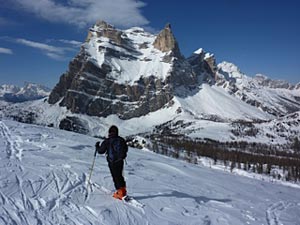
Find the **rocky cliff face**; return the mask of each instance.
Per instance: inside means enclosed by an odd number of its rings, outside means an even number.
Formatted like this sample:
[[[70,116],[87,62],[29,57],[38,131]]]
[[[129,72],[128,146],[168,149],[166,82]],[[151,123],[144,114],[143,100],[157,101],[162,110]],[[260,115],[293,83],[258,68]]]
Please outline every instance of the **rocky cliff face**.
[[[180,58],[182,57],[180,52],[178,44],[172,32],[170,23],[169,25],[168,23],[163,30],[159,33],[153,44],[155,48],[163,52],[171,52],[173,57],[174,56]]]
[[[49,103],[53,104],[59,101],[61,106],[65,106],[73,112],[87,114],[93,116],[105,117],[112,114],[116,114],[123,119],[128,119],[134,117],[138,117],[157,110],[163,107],[172,100],[177,88],[194,89],[197,85],[197,77],[188,61],[182,57],[177,43],[172,33],[170,25],[168,25],[156,36],[146,32],[141,28],[133,28],[126,30],[119,30],[102,21],[95,24],[89,31],[86,41],[82,46],[78,55],[70,62],[68,71],[62,75],[59,82],[55,87],[49,97]]]
[[[215,77],[217,70],[216,60],[215,59],[213,54],[207,53],[201,48],[196,51],[187,59],[190,64],[192,67],[194,72],[198,75],[198,80],[199,78],[202,82],[206,82],[211,84],[215,82]]]

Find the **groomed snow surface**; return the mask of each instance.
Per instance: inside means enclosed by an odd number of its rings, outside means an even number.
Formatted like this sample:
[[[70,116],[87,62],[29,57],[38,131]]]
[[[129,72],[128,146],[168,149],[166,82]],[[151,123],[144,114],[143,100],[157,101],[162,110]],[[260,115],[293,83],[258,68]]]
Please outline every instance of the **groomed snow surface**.
[[[239,225],[243,224],[272,225],[300,225],[300,200],[299,189],[243,177],[199,165],[195,165],[158,155],[149,151],[130,148],[125,169],[125,174],[129,193],[138,201],[144,204],[144,208],[135,208],[111,197],[113,186],[105,157],[98,155],[96,161],[92,179],[99,187],[92,190],[85,201],[87,178],[93,157],[95,138],[69,132],[4,120],[0,122],[0,225],[66,224],[71,225],[95,224],[108,225],[121,224],[136,225],[176,225]]]

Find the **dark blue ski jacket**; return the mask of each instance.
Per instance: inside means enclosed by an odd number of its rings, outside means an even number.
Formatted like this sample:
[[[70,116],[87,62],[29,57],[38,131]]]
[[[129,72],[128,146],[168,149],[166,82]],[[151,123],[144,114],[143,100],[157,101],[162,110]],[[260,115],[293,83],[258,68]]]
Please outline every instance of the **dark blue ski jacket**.
[[[96,149],[99,154],[106,154],[107,156],[107,160],[109,163],[113,163],[123,160],[127,157],[128,147],[125,140],[121,137],[119,136],[111,135],[102,142],[100,146],[99,147],[99,142],[96,143]]]

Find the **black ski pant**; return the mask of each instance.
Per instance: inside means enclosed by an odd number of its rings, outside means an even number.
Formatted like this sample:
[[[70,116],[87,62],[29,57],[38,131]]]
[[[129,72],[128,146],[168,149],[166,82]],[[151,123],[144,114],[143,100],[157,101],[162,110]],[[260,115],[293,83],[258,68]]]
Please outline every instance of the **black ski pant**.
[[[122,187],[126,187],[126,184],[123,175],[124,160],[119,160],[121,161],[113,162],[108,162],[109,168],[113,179],[114,185],[116,189],[117,190],[121,188]]]

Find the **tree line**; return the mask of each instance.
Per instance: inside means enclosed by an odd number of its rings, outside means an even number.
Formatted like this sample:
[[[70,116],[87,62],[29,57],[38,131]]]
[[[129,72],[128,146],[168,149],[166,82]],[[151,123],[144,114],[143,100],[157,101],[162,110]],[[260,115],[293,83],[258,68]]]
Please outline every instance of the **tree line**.
[[[221,163],[225,166],[230,168],[231,172],[235,168],[242,169],[246,171],[262,174],[267,174],[276,179],[298,182],[300,181],[300,156],[299,152],[293,152],[283,151],[277,146],[272,146],[265,144],[241,142],[220,142],[213,140],[205,139],[207,140],[193,140],[185,137],[173,135],[174,136],[159,136],[153,135],[149,137],[151,141],[153,151],[162,154],[176,158],[180,158],[192,163],[197,163],[199,157],[207,157],[213,159],[214,163]]]

